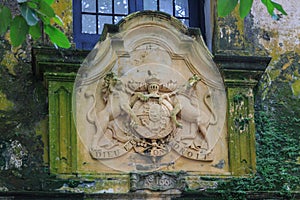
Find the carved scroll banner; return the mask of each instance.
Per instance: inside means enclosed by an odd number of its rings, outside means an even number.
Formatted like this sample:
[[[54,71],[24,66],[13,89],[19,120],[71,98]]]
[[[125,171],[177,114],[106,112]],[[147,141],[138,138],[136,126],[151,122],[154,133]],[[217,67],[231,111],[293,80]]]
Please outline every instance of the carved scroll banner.
[[[126,19],[119,24],[118,31],[107,34],[106,39],[98,43],[86,59],[78,73],[74,93],[74,106],[77,132],[80,138],[79,149],[81,149],[78,164],[84,163],[80,169],[98,172],[103,171],[153,171],[161,169],[174,170],[202,171],[204,173],[227,173],[228,169],[226,164],[221,168],[213,167],[221,160],[227,162],[228,158],[227,149],[225,120],[226,114],[226,96],[222,78],[217,67],[214,63],[201,38],[186,34],[189,30],[174,19],[168,19],[167,15],[156,13],[152,15],[146,14],[137,14],[134,18]]]

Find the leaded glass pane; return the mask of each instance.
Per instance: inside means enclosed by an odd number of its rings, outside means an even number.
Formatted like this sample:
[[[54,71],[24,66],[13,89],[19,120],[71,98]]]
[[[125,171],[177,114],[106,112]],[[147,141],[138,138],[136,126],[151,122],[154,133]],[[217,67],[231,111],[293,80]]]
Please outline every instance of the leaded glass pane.
[[[128,13],[128,1],[126,0],[114,0],[114,8],[115,14],[123,14],[127,15]]]
[[[81,0],[82,18],[82,33],[95,34],[101,33],[104,25],[106,23],[110,24],[114,23],[115,24],[119,22],[122,18],[129,14],[129,0]],[[189,26],[189,13],[188,0],[143,0],[143,10],[159,10],[167,13],[171,15],[174,15],[180,19],[185,25]],[[90,12],[92,14],[86,14]],[[96,15],[92,15],[93,12]]]
[[[126,16],[115,16],[114,19],[114,24],[117,24],[121,19],[125,17]]]
[[[112,12],[112,0],[98,0],[98,12],[101,13],[106,13],[111,14]]]
[[[84,14],[82,16],[82,33],[95,34],[96,34],[96,16],[92,15],[88,15]]]
[[[101,33],[103,29],[105,23],[106,24],[112,24],[112,16],[98,16],[98,32]]]
[[[143,9],[146,10],[157,10],[157,0],[143,0],[143,7],[144,5]]]
[[[181,22],[187,26],[189,26],[189,20],[187,19],[180,19]]]
[[[170,0],[160,0],[159,2],[160,6],[159,4],[159,10],[163,12],[167,13],[171,15],[173,15],[173,4],[172,2],[174,1]]]
[[[82,9],[82,11],[85,12],[96,12],[96,1],[94,0],[82,0],[82,5],[81,3]]]
[[[189,15],[188,0],[175,0],[175,16],[178,17],[188,17]]]

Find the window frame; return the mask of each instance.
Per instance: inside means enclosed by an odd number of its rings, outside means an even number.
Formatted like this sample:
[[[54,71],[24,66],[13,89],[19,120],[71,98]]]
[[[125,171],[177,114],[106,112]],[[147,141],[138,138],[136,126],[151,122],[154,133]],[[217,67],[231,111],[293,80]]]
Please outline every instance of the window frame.
[[[76,45],[76,49],[84,49],[88,50],[92,49],[99,39],[101,35],[101,33],[97,34],[94,34],[82,33],[82,15],[81,0],[73,0],[73,36],[74,36],[73,40]],[[206,31],[205,30],[205,17],[204,8],[205,0],[188,0],[189,12],[189,27],[193,27],[200,28],[201,31],[204,39],[206,38],[205,35]],[[128,14],[130,14],[134,12],[143,10],[143,1],[141,0],[128,0]],[[98,31],[96,27],[97,33]]]

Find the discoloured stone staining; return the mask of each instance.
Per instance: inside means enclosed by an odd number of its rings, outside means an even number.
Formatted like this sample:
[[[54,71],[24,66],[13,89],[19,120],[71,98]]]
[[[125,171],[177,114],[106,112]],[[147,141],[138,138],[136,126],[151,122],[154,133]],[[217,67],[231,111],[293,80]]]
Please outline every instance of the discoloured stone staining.
[[[5,55],[4,55],[0,64],[6,67],[8,70],[10,74],[15,76],[16,74],[14,70],[14,67],[18,64],[18,60],[15,58],[14,54],[8,51],[7,51]]]
[[[260,4],[255,4],[251,12],[253,16],[253,28],[258,28],[261,30],[261,34],[257,36],[260,42],[266,49],[271,55],[275,62],[279,55],[289,51],[293,51],[299,53],[300,49],[300,26],[299,22],[300,18],[299,13],[296,8],[299,2],[296,0],[292,0],[288,3],[283,0],[279,0],[275,2],[277,2],[283,5],[284,8],[288,14],[287,16],[284,16],[277,21],[271,19],[266,10],[264,6]]]
[[[23,158],[24,160],[28,153],[28,152],[26,149],[19,141],[15,140],[10,142],[2,153],[2,157],[3,156],[5,160],[5,164],[4,169],[2,166],[2,170],[15,169],[20,169],[23,165]]]
[[[248,131],[250,120],[252,120],[252,114],[250,113],[249,112],[248,108],[249,104],[248,102],[247,95],[242,93],[238,93],[240,94],[236,94],[233,98],[233,102],[232,100],[231,105],[232,103],[230,113],[232,117],[234,117],[233,122],[234,120],[234,129],[232,126],[232,130],[233,130],[237,133],[243,134],[241,133],[247,133]]]
[[[72,10],[72,1],[70,0],[55,0],[55,3],[53,4],[53,8],[58,16],[60,17],[63,22],[63,26],[64,32],[65,33],[70,37],[72,38],[72,31],[73,33],[72,26],[73,19]]]
[[[218,42],[218,47],[216,51],[232,49],[230,50],[241,50],[245,48],[244,45],[243,33],[243,29],[239,30],[240,26],[239,19],[232,16],[229,16],[225,18],[219,18],[219,32],[218,37],[219,35]]]
[[[12,109],[14,105],[13,102],[9,101],[7,98],[6,94],[5,94],[0,91],[0,110],[8,110]]]
[[[260,89],[263,91],[262,96],[263,99],[267,98],[267,94],[275,90],[281,88],[277,88],[279,83],[288,85],[289,89],[294,97],[299,98],[299,89],[300,71],[299,67],[300,61],[300,55],[296,52],[286,52],[286,53],[279,56],[278,57],[276,61],[272,62],[272,66],[271,64],[269,68],[263,77],[263,80],[267,83],[263,85],[260,85]]]
[[[272,61],[270,64],[266,74],[266,80],[268,81],[268,85],[271,85],[273,80],[280,79],[284,79],[289,82],[294,95],[298,97],[298,89],[297,85],[300,78],[296,65],[299,69],[300,40],[300,25],[299,23],[300,19],[299,12],[295,6],[299,3],[297,0],[293,0],[288,3],[283,0],[277,0],[278,3],[282,4],[288,15],[281,18],[277,21],[271,20],[263,6],[259,4],[255,4],[251,12],[253,16],[253,29],[259,29],[260,31],[259,35],[256,36],[259,42],[268,52],[272,57]]]

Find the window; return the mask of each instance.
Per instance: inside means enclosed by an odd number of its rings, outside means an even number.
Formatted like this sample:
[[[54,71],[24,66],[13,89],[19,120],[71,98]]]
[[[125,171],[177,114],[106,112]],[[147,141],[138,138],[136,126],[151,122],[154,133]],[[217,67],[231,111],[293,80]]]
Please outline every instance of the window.
[[[103,29],[104,24],[116,24],[124,17],[130,13],[142,10],[158,10],[167,13],[176,17],[183,22],[186,26],[193,27],[197,27],[201,28],[203,36],[205,32],[204,19],[204,0],[73,0],[73,16],[74,40],[78,49],[91,49],[98,40]]]

